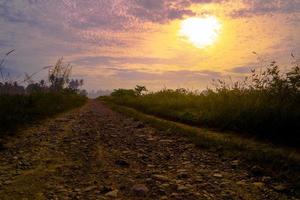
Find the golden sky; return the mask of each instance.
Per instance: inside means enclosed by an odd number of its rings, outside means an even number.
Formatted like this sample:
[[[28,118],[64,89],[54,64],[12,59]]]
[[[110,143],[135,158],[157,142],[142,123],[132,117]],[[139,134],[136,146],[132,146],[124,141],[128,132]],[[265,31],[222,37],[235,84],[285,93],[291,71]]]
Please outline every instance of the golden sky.
[[[206,88],[213,78],[242,77],[254,67],[258,66],[258,57],[267,61],[276,60],[285,67],[291,60],[290,54],[300,55],[300,0],[145,0],[55,0],[51,1],[39,0],[0,0],[0,24],[1,28],[0,33],[0,52],[3,53],[11,49],[16,49],[16,53],[8,58],[6,67],[9,72],[18,76],[25,72],[34,72],[43,67],[54,63],[56,59],[62,56],[74,66],[73,76],[85,79],[87,89],[110,89],[123,87],[130,88],[137,84],[145,85],[154,90],[166,87],[186,87],[194,89]],[[41,74],[37,78],[44,77],[46,72]],[[258,56],[251,52],[257,52]]]

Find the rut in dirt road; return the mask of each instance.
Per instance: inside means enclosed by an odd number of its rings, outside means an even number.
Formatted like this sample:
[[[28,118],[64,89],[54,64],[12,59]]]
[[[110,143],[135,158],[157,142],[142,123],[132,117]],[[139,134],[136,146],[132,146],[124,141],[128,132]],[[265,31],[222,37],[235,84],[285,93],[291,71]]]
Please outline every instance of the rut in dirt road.
[[[9,139],[0,153],[0,199],[121,199],[210,199],[294,199],[272,189],[268,185],[269,177],[255,177],[240,166],[238,161],[226,160],[216,154],[196,147],[180,134],[167,134],[154,129],[142,123],[114,112],[94,99],[83,107],[68,113],[61,115],[55,119],[48,120]]]

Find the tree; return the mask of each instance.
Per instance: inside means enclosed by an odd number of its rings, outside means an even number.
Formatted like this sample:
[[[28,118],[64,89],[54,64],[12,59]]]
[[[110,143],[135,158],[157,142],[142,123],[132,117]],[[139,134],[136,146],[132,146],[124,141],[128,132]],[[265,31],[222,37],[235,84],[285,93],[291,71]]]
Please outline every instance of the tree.
[[[143,86],[137,85],[134,90],[137,96],[138,94],[138,96],[142,95],[143,92],[147,92],[148,91],[145,86]]]
[[[71,79],[73,80],[69,81],[68,85],[68,89],[72,90],[73,91],[77,91],[79,90],[79,86],[80,88],[84,83],[83,79],[77,80],[79,79]]]

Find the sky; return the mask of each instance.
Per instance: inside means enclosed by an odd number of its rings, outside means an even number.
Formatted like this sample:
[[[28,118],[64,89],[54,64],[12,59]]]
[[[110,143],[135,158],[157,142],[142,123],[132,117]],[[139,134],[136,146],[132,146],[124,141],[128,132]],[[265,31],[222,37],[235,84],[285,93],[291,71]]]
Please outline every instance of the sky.
[[[50,0],[0,0],[0,57],[12,49],[16,50],[6,58],[5,67],[16,79],[22,79],[24,73],[33,73],[47,66],[55,64],[56,60],[61,57],[73,66],[72,77],[85,79],[85,88],[89,90],[123,88],[131,88],[138,84],[145,85],[151,90],[183,87],[193,89],[203,89],[210,85],[212,79],[222,79],[230,77],[237,79],[244,76],[253,68],[260,66],[262,62],[267,62],[275,60],[283,67],[287,67],[291,60],[291,53],[300,57],[300,0]],[[184,35],[182,28],[185,21],[189,19],[207,19],[212,18],[218,22],[218,29],[208,30],[213,23],[209,22],[208,27],[192,22],[190,31],[196,40],[202,38],[211,31],[215,32],[214,41],[205,46],[195,44],[188,35]],[[47,71],[43,71],[34,78],[38,79],[47,77]]]

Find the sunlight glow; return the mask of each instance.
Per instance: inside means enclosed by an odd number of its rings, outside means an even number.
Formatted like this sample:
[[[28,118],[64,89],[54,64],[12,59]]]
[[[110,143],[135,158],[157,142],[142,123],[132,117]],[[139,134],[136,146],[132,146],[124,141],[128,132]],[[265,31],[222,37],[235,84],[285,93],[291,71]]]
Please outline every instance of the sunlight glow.
[[[221,28],[221,24],[215,16],[207,16],[203,17],[194,17],[185,19],[181,24],[181,26],[180,35],[185,37],[186,38],[194,45],[199,48],[204,48],[213,44],[214,44],[218,37],[220,33]]]

